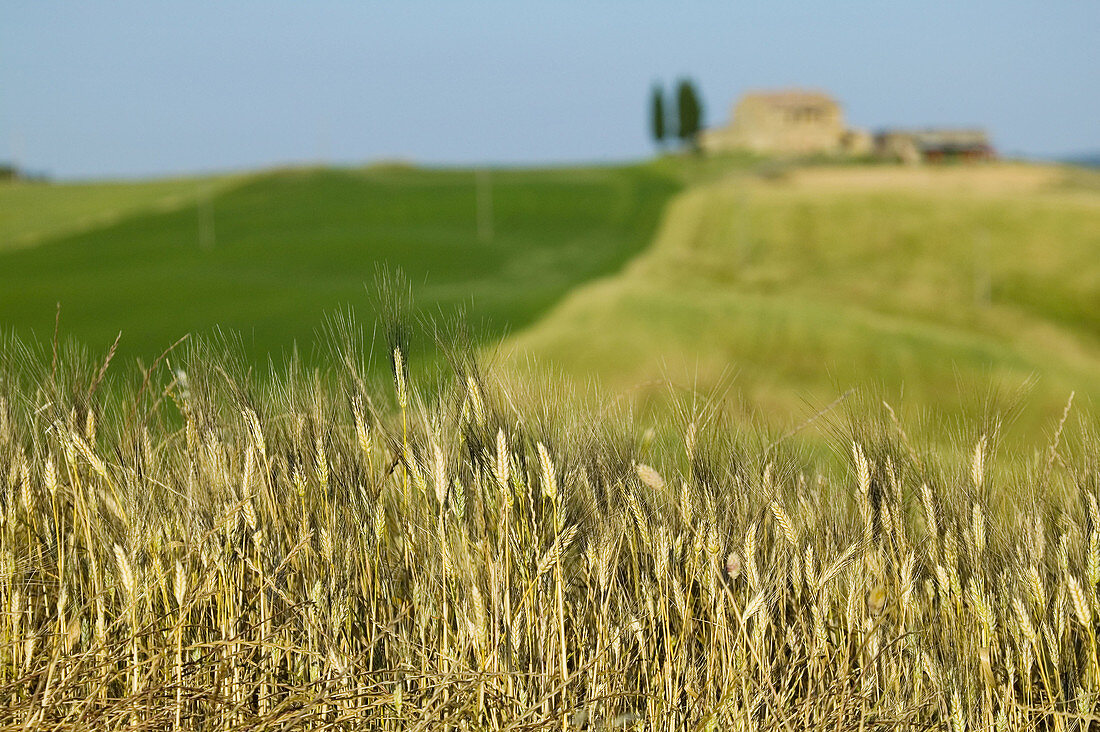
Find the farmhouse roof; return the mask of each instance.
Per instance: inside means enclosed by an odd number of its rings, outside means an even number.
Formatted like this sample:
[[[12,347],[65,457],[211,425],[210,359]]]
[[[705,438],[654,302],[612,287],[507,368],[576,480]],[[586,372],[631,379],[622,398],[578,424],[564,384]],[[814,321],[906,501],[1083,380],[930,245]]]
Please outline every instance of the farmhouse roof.
[[[798,107],[822,105],[837,105],[836,100],[831,96],[823,92],[811,90],[789,89],[791,90],[767,91],[756,91],[747,93],[742,97],[742,101],[759,101],[777,107]]]

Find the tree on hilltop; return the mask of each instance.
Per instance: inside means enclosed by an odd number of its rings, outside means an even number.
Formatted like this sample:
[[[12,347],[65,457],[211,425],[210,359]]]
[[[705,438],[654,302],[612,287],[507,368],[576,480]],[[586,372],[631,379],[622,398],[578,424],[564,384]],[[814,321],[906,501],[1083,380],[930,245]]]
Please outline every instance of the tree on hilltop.
[[[666,136],[666,128],[664,96],[664,91],[660,84],[654,84],[651,97],[651,117],[650,121],[651,125],[651,133],[655,142],[659,147],[663,147]]]
[[[698,150],[698,134],[701,130],[702,112],[701,102],[693,83],[688,79],[680,79],[677,89],[678,136],[683,143]]]

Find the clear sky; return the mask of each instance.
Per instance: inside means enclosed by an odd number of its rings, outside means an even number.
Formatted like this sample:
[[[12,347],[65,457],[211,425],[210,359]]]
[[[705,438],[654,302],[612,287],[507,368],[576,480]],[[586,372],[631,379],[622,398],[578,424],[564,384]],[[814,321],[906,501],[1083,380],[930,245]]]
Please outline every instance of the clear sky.
[[[1044,156],[1100,150],[1100,3],[1096,0],[922,0],[916,3],[887,0],[712,0],[657,2],[646,0],[470,0],[170,2],[136,0],[64,2],[0,0],[0,158],[59,177],[131,176],[245,168],[308,162],[350,163],[393,157],[427,163],[534,163],[622,160],[650,155],[646,110],[651,84],[689,74],[701,88],[707,124],[723,122],[735,97],[745,89],[784,86],[819,88],[835,93],[855,126],[983,125],[1003,152]]]

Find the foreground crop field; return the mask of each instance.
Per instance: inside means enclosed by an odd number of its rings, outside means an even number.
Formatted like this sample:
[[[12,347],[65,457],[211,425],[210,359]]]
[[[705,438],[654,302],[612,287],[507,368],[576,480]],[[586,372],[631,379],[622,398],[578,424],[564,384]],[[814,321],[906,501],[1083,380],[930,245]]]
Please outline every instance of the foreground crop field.
[[[149,361],[185,333],[206,333],[216,327],[239,333],[254,362],[279,359],[297,343],[309,344],[326,315],[347,305],[369,308],[377,270],[402,270],[412,285],[420,308],[430,315],[462,309],[478,338],[495,338],[532,321],[578,283],[613,272],[648,244],[666,200],[680,185],[670,176],[645,167],[493,171],[487,180],[483,217],[491,224],[478,229],[477,181],[474,171],[389,167],[277,171],[221,181],[119,185],[0,186],[0,205],[18,207],[18,213],[7,214],[9,230],[34,231],[43,220],[64,230],[77,225],[85,211],[113,212],[125,203],[131,207],[103,222],[0,253],[0,327],[48,342],[53,334],[56,303],[61,302],[61,332],[91,346],[106,349],[121,329],[120,354]],[[152,208],[137,208],[136,200],[154,201],[167,190],[196,192],[203,192]]]
[[[655,447],[624,423],[579,413],[548,420],[553,393],[528,403],[492,384],[470,355],[456,355],[453,384],[428,400],[409,383],[402,353],[394,350],[394,379],[382,386],[363,369],[354,326],[345,325],[324,369],[298,367],[257,378],[245,358],[193,342],[181,347],[175,371],[160,366],[134,382],[107,364],[62,348],[57,355],[5,341],[0,360],[0,727],[30,729],[727,729],[1084,729],[1096,724],[1100,693],[1100,513],[1096,436],[1069,406],[1028,466],[1003,461],[997,432],[956,433],[964,463],[912,443],[902,425],[882,430],[880,409],[871,405],[838,444],[847,467],[826,469],[783,443],[757,449],[726,426],[685,418],[678,447]]]

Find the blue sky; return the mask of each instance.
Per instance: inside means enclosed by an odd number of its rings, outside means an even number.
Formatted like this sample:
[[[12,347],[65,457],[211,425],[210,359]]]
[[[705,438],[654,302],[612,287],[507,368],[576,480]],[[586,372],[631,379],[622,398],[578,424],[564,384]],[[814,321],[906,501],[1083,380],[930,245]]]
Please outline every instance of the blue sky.
[[[1100,150],[1100,1],[962,2],[958,0],[793,2],[598,0],[472,0],[376,2],[147,2],[68,2],[0,0],[0,157],[60,177],[143,176],[321,161],[338,163],[397,158],[427,163],[547,163],[624,160],[649,155],[645,109],[651,84],[689,74],[700,85],[707,123],[723,122],[736,95],[747,89],[794,85],[829,90],[843,102],[850,124],[871,128],[892,125],[985,125],[1002,151],[1040,156]]]

